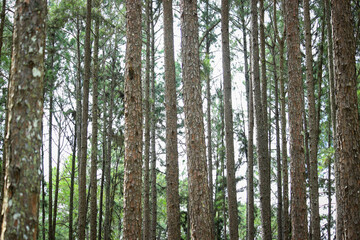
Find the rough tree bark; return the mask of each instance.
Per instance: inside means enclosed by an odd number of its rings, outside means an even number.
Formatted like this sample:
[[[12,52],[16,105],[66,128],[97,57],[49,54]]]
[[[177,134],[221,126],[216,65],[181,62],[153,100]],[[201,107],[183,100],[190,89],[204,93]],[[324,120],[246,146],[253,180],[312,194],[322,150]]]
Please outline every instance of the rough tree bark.
[[[338,156],[338,168],[340,184],[339,193],[339,201],[341,212],[337,213],[341,215],[341,221],[342,233],[339,239],[360,239],[360,137],[359,123],[357,90],[355,56],[356,52],[351,9],[351,0],[340,0],[336,1],[332,0],[332,27],[333,37],[334,69],[335,94],[336,112],[336,136]]]
[[[267,135],[267,116],[263,114],[267,111],[263,110],[264,106],[261,97],[259,63],[259,54],[258,31],[258,25],[257,18],[258,20],[257,0],[251,0],[252,28],[252,48],[253,52],[252,69],[253,74],[252,78],[254,93],[254,101],[257,131],[256,132],[256,136],[259,168],[260,174],[260,205],[261,211],[262,233],[262,238],[265,240],[271,239],[271,218],[270,195],[270,174],[268,154]]]
[[[200,75],[199,54],[197,4],[197,0],[181,0],[180,6],[181,8],[181,45],[183,68],[183,88],[186,132],[187,160],[189,181],[189,197],[190,213],[191,235],[191,239],[212,239],[211,220],[209,204],[209,190],[208,186],[206,156],[204,129],[202,106]]]
[[[126,0],[126,15],[127,29],[126,33],[127,37],[126,52],[125,81],[125,158],[124,162],[125,168],[124,173],[124,234],[123,232],[124,239],[141,239],[141,204],[142,166],[142,101],[141,78],[141,47],[142,43],[141,30],[141,9],[142,1],[138,0]]]
[[[89,86],[91,71],[91,41],[90,37],[91,29],[91,16],[92,0],[87,0],[86,24],[85,43],[84,71],[83,92],[82,120],[81,135],[81,157],[79,161],[79,207],[78,212],[79,216],[78,227],[78,236],[79,240],[85,240],[86,218],[87,211],[86,206],[87,206],[86,199],[86,180],[87,146],[88,113],[89,99]]]
[[[317,118],[315,100],[315,87],[313,75],[313,65],[311,27],[310,11],[310,7],[309,0],[303,0],[304,12],[305,37],[306,57],[306,80],[308,97],[309,125],[309,129],[310,145],[309,149],[310,163],[309,179],[310,187],[310,210],[311,208],[310,223],[312,232],[311,233],[311,239],[316,240],[320,240],[320,227],[319,204],[319,199],[317,161],[317,149],[318,139]]]
[[[177,148],[177,112],[176,89],[175,68],[174,51],[173,28],[173,19],[172,0],[163,0],[164,16],[164,42],[165,64],[165,98],[166,106],[165,104],[166,112],[166,163],[167,201],[167,214],[168,236],[168,240],[176,240],[181,238],[180,223],[179,187],[178,149]]]
[[[40,170],[40,154],[42,139],[42,128],[43,102],[44,98],[43,93],[45,38],[46,1],[42,0],[35,0],[31,1],[17,1],[15,8],[12,61],[11,74],[9,85],[8,110],[7,132],[5,136],[5,157],[4,161],[7,167],[5,172],[4,193],[2,212],[1,232],[0,239],[37,239],[38,231],[38,207],[40,188],[41,171]]]
[[[92,108],[92,128],[91,151],[91,161],[90,184],[91,185],[90,192],[90,240],[96,240],[97,230],[97,167],[98,140],[98,78],[99,64],[98,60],[99,46],[99,27],[100,23],[99,19],[100,11],[99,12],[100,4],[100,0],[95,0],[96,5],[95,22],[94,45],[94,53],[92,78],[93,88],[93,94],[92,99],[93,103]]]
[[[292,240],[308,239],[307,222],[306,194],[305,183],[304,141],[302,123],[302,115],[303,97],[301,89],[303,88],[302,84],[301,69],[300,37],[299,32],[299,21],[298,16],[299,4],[299,0],[288,0],[286,3],[286,14],[285,19],[286,33],[286,37],[288,48],[288,59],[289,83],[288,87],[289,97],[289,114],[290,136],[291,171],[291,200]]]
[[[221,0],[221,21],[222,43],[222,58],[223,74],[224,96],[225,127],[226,152],[227,176],[228,198],[229,210],[229,221],[230,239],[233,240],[238,239],[238,213],[237,204],[236,189],[235,168],[234,151],[233,128],[232,100],[231,95],[231,68],[230,57],[229,34],[229,6],[230,4],[228,0]]]

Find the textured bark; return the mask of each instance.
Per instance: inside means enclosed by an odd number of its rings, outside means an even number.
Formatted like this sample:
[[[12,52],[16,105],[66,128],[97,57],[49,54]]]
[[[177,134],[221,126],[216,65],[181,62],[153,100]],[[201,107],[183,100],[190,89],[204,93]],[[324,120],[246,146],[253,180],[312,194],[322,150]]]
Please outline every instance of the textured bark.
[[[13,40],[12,63],[9,86],[7,129],[4,145],[5,157],[4,161],[7,167],[5,172],[4,195],[2,209],[2,218],[0,239],[37,239],[38,231],[38,207],[40,188],[41,171],[40,170],[40,154],[42,138],[43,94],[44,61],[45,41],[45,29],[46,1],[40,0],[32,1],[17,1],[15,8]]]
[[[6,0],[3,0],[2,3],[1,19],[0,20],[1,20],[0,27],[0,58],[1,56],[3,43],[3,36],[5,23],[6,11]],[[0,59],[0,64],[1,62],[1,58]]]
[[[143,240],[148,240],[150,236],[150,183],[149,178],[150,140],[150,100],[149,96],[150,86],[150,9],[151,3],[150,5],[151,0],[147,0],[146,3],[147,4],[146,11],[146,63],[145,87],[144,110],[144,120],[145,128],[144,157],[144,210],[143,217],[144,215],[143,224]],[[165,9],[165,3],[164,6]],[[166,25],[163,26],[166,27]]]
[[[151,3],[150,11],[151,25],[151,96],[152,102],[150,108],[151,113],[152,111],[151,122],[151,127],[150,125],[151,130],[150,134],[151,142],[151,212],[150,235],[150,239],[156,240],[156,236],[157,214],[157,201],[156,178],[156,146],[155,148],[156,142],[156,127],[157,117],[155,114],[155,104],[156,98],[155,91],[155,35],[154,26],[155,28],[154,17],[152,7],[152,0]]]
[[[77,160],[80,161],[81,157],[81,129],[82,111],[82,107],[81,100],[82,96],[81,87],[82,86],[81,79],[81,60],[80,39],[80,21],[78,17],[77,19],[77,33],[76,37],[77,43],[77,79],[75,87],[76,91],[76,132],[75,130],[76,135],[77,155]],[[69,217],[69,240],[72,240],[74,232],[73,227],[73,206],[74,205],[70,204]],[[70,195],[71,202],[73,203],[74,193],[73,191]],[[73,172],[74,176],[75,178],[75,172]],[[79,166],[78,169],[79,171]]]
[[[283,239],[286,240],[290,239],[290,230],[289,207],[289,201],[288,178],[288,164],[287,147],[286,124],[286,103],[285,96],[286,98],[285,88],[284,65],[284,53],[285,27],[284,29],[284,33],[281,39],[279,37],[279,53],[280,57],[279,61],[280,69],[280,112],[281,118],[280,116],[281,122],[281,147],[282,169],[282,173],[283,207],[282,213],[283,221]],[[284,11],[284,5],[282,9]]]
[[[79,162],[79,207],[78,212],[79,216],[78,229],[78,236],[79,240],[85,240],[86,216],[87,212],[86,203],[86,180],[87,146],[88,113],[89,99],[89,86],[91,71],[91,44],[90,40],[91,26],[91,16],[92,0],[87,0],[86,26],[85,41],[84,71],[83,94],[82,112],[81,143],[81,156]]]
[[[243,40],[244,62],[245,71],[246,91],[247,101],[248,123],[248,148],[247,157],[248,155],[247,164],[247,219],[246,223],[247,229],[247,239],[254,239],[255,237],[254,218],[255,220],[254,211],[254,175],[253,169],[254,163],[254,144],[253,146],[254,138],[253,140],[254,132],[254,117],[253,98],[252,83],[251,79],[249,75],[248,54],[247,45],[247,34],[245,18],[245,14],[243,4],[240,5],[240,6],[243,13],[241,19],[243,35]]]
[[[277,41],[279,38],[278,34],[277,21],[277,10],[276,5],[278,1],[274,0],[273,10],[274,28],[275,28],[272,49],[273,60],[274,72],[275,98],[275,125],[276,151],[277,173],[277,226],[277,236],[278,240],[283,240],[283,225],[282,208],[283,204],[282,197],[282,177],[281,173],[282,169],[281,163],[280,140],[279,112],[279,88],[278,71],[276,63],[276,49]]]
[[[288,59],[289,83],[288,87],[289,97],[289,114],[290,136],[291,171],[291,200],[292,240],[308,239],[307,222],[306,196],[305,181],[304,143],[302,123],[302,114],[303,98],[302,92],[298,89],[302,89],[301,64],[299,25],[298,13],[299,5],[299,0],[288,0],[286,3],[286,14],[285,19],[286,33],[286,37],[288,48]]]
[[[112,130],[113,116],[114,100],[115,78],[116,77],[112,76],[110,90],[110,99],[109,113],[107,131],[107,138],[108,136],[107,143],[106,151],[105,168],[105,197],[106,195],[105,202],[105,209],[104,232],[104,240],[108,240],[111,239],[111,223],[110,214],[111,208],[110,210],[111,202],[110,203],[111,195],[111,175],[112,143]],[[113,59],[112,65],[112,71],[114,71],[115,63],[115,59]],[[117,51],[116,46],[113,53],[116,54]]]
[[[76,159],[75,161],[77,142],[77,131],[78,125],[75,121],[74,132],[73,149],[71,161],[71,167],[70,192],[69,207],[69,239],[72,239],[73,235],[73,232],[71,232],[70,233],[70,229],[72,231],[73,223],[73,211],[74,193],[75,175],[75,171]]]
[[[104,83],[103,88],[103,110],[102,108],[103,114],[103,128],[102,133],[103,137],[102,146],[103,147],[102,152],[102,171],[100,187],[100,191],[99,212],[99,223],[98,240],[104,239],[102,237],[103,223],[102,225],[103,217],[103,203],[104,187],[106,162],[107,144],[107,130],[106,132],[107,126],[107,115],[106,117],[107,111],[107,103],[108,99],[106,90],[106,86]]]
[[[173,25],[173,21],[172,0],[163,0],[164,16],[164,31],[165,75],[165,98],[166,106],[165,104],[166,112],[166,166],[167,198],[167,215],[168,237],[169,240],[176,240],[181,238],[180,223],[179,187],[179,173],[178,160],[177,137],[177,112],[175,66],[174,54]]]
[[[183,69],[183,88],[186,132],[187,160],[189,183],[189,197],[190,213],[191,235],[191,239],[212,239],[211,220],[209,205],[209,190],[208,186],[206,156],[204,129],[202,106],[199,57],[197,1],[195,0],[181,0],[180,6],[181,8],[181,45]]]
[[[142,43],[141,34],[141,0],[126,0],[127,41],[126,48],[125,84],[125,149],[124,192],[124,239],[141,239],[141,195],[142,173],[142,107],[141,72],[141,47]]]
[[[215,216],[214,212],[213,181],[213,169],[212,140],[211,107],[211,70],[209,65],[207,65],[204,70],[205,71],[206,87],[207,111],[207,144],[208,170],[209,188],[210,210],[211,219],[212,225],[212,233],[215,237]],[[210,14],[209,10],[210,8],[209,4],[209,0],[206,0],[205,5],[206,3],[205,16],[205,23],[207,28],[205,42],[205,55],[206,53],[205,59],[210,59],[210,48],[212,40],[210,34],[208,33],[212,31],[213,27],[210,27]]]
[[[267,117],[264,113],[263,107],[264,109],[263,103],[261,99],[260,78],[259,67],[259,54],[258,31],[258,25],[257,21],[258,17],[257,8],[257,0],[251,0],[252,28],[252,48],[253,52],[252,57],[252,70],[253,74],[252,78],[254,95],[254,101],[257,131],[256,132],[257,149],[259,169],[260,173],[260,205],[261,211],[262,233],[262,239],[271,239],[271,218],[270,195],[270,174],[268,154],[267,135],[267,128],[266,121]]]
[[[92,110],[92,128],[91,151],[91,159],[90,186],[91,184],[90,193],[90,240],[96,240],[97,230],[97,167],[98,140],[98,79],[99,63],[98,59],[99,45],[99,26],[100,10],[99,12],[100,4],[100,0],[96,0],[96,9],[97,11],[94,18],[95,20],[94,48],[94,53],[92,79],[93,90],[92,103],[93,101]]]
[[[224,95],[225,129],[226,150],[227,176],[227,184],[228,190],[229,222],[230,238],[231,240],[238,239],[238,213],[237,204],[236,189],[235,168],[234,151],[233,128],[232,100],[231,95],[231,67],[230,58],[229,35],[229,0],[221,0],[221,20],[222,42],[222,57],[223,75]]]
[[[308,105],[309,117],[308,116],[309,124],[309,128],[310,146],[309,150],[310,158],[309,185],[310,183],[310,210],[311,208],[310,223],[312,232],[311,233],[311,239],[316,240],[320,240],[320,227],[319,204],[319,193],[317,163],[318,134],[317,121],[316,107],[315,102],[315,87],[313,75],[313,65],[311,28],[310,11],[309,0],[303,0],[304,8],[304,17],[305,33],[306,61],[306,77]]]
[[[360,137],[358,106],[356,75],[355,52],[356,52],[351,9],[351,0],[332,1],[332,20],[334,64],[335,97],[336,109],[336,136],[338,156],[338,167],[340,184],[339,193],[339,201],[341,212],[341,225],[343,228],[342,234],[339,239],[360,239]]]
[[[58,202],[59,184],[60,167],[61,143],[61,139],[62,135],[61,134],[63,130],[61,125],[63,120],[59,119],[58,124],[59,133],[58,138],[58,149],[57,156],[56,175],[55,187],[54,206],[53,222],[52,227],[53,225],[52,234],[52,239],[55,239],[56,233],[56,226]]]
[[[328,71],[330,90],[330,100],[331,118],[331,122],[333,142],[333,146],[335,150],[335,182],[336,188],[335,186],[336,200],[336,213],[337,211],[336,220],[336,238],[340,240],[343,232],[342,219],[342,214],[341,214],[343,210],[341,209],[342,205],[340,201],[340,197],[339,193],[340,187],[340,181],[338,168],[339,162],[338,151],[336,137],[337,132],[336,131],[336,118],[337,118],[336,114],[335,93],[334,75],[333,42],[332,30],[331,17],[331,7],[330,0],[325,0],[325,9],[327,30],[327,34],[328,48],[327,47],[328,55]]]

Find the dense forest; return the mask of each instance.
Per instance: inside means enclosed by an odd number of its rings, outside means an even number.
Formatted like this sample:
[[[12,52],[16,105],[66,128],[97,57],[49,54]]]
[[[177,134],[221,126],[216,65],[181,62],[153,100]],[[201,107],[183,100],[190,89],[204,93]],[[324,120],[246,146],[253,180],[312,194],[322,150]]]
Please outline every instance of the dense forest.
[[[77,0],[2,0],[0,20],[0,196],[1,213],[0,240],[50,239],[89,240],[114,239],[144,240],[215,239],[312,240],[329,239],[358,240],[360,234],[360,0]]]

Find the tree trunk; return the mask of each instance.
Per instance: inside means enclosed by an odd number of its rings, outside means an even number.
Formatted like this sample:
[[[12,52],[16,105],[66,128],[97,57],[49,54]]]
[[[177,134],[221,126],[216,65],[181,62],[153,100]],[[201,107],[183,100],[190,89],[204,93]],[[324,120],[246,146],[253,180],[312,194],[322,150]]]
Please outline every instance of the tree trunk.
[[[6,13],[6,0],[3,0],[2,3],[1,19],[0,20],[1,20],[0,27],[0,64],[1,62],[2,51],[3,41],[3,36],[5,23]]]
[[[103,140],[102,144],[103,148],[102,155],[103,155],[102,166],[102,171],[100,187],[100,191],[99,212],[99,223],[98,240],[104,239],[102,237],[102,232],[103,226],[102,222],[103,218],[102,219],[103,213],[103,200],[105,173],[107,146],[107,139],[106,141],[107,134],[107,130],[106,132],[107,126],[107,115],[106,117],[107,109],[107,101],[108,101],[105,83],[104,82],[103,91],[103,131],[102,136],[103,134]]]
[[[73,237],[72,226],[73,228],[73,206],[74,194],[75,174],[75,168],[76,162],[75,158],[76,154],[77,138],[77,132],[78,124],[76,120],[75,119],[74,134],[73,149],[71,163],[71,171],[70,190],[69,209],[69,239],[72,239]],[[75,117],[77,120],[77,115]]]
[[[105,208],[104,234],[104,240],[108,240],[111,239],[110,213],[110,209],[111,201],[110,203],[111,195],[110,197],[111,191],[111,170],[112,148],[112,136],[113,132],[112,130],[113,116],[114,100],[115,78],[116,77],[112,76],[110,90],[110,97],[109,116],[107,130],[107,134],[108,138],[107,142],[105,166],[105,193],[106,197]],[[112,70],[115,71],[115,59],[113,59],[113,63]],[[117,51],[116,46],[114,50],[114,55],[115,55]]]
[[[80,21],[78,17],[77,20],[77,34],[76,38],[77,42],[77,79],[75,87],[76,91],[76,129],[75,133],[76,135],[77,155],[77,159],[80,164],[81,154],[81,134],[82,110],[82,106],[81,102],[82,97],[81,86],[82,86],[81,81],[81,64],[80,31],[81,33],[80,26]],[[70,204],[69,219],[69,240],[72,240],[74,231],[73,228],[73,204]],[[73,191],[70,196],[71,201],[69,202],[73,203],[74,193]],[[73,174],[75,178],[75,172],[71,173]],[[78,169],[79,171],[79,166]]]
[[[230,239],[233,240],[238,239],[238,213],[237,204],[236,189],[235,168],[234,151],[233,128],[232,100],[231,95],[231,67],[230,58],[229,35],[229,0],[221,0],[221,19],[222,41],[222,58],[223,74],[224,96],[225,127],[226,152],[227,174],[227,182],[229,207],[230,235]]]
[[[309,0],[303,0],[304,8],[304,17],[306,48],[306,78],[308,98],[309,121],[310,153],[310,169],[309,173],[310,195],[310,206],[311,212],[310,223],[312,231],[311,234],[311,240],[320,240],[320,227],[319,204],[319,199],[317,161],[317,149],[318,139],[317,118],[315,100],[315,90],[313,74],[313,68],[312,45],[310,11]]]
[[[359,122],[357,89],[356,76],[355,53],[356,52],[351,9],[351,1],[347,0],[341,1],[332,1],[332,21],[334,61],[335,102],[336,104],[336,136],[338,156],[338,167],[340,184],[339,197],[341,220],[342,234],[339,239],[360,239],[360,163],[360,135]]]
[[[141,47],[142,43],[141,30],[141,0],[126,0],[127,15],[126,13],[127,25],[126,63],[125,74],[125,158],[124,165],[125,165],[124,176],[124,239],[141,239],[141,209],[142,161],[142,110],[141,69]]]
[[[98,140],[98,78],[99,64],[98,60],[99,44],[99,37],[100,13],[99,9],[101,5],[100,0],[96,0],[96,7],[97,11],[95,14],[95,23],[94,46],[93,73],[92,79],[93,87],[93,94],[92,99],[93,103],[92,108],[92,128],[91,151],[91,162],[90,183],[91,187],[90,192],[90,240],[96,240],[97,230],[97,167]]]
[[[163,0],[164,16],[164,45],[165,59],[165,86],[166,134],[166,165],[167,201],[167,215],[168,237],[169,240],[176,240],[181,238],[180,223],[179,177],[178,157],[177,140],[177,112],[176,89],[175,68],[174,51],[173,28],[173,19],[172,0]]]
[[[207,174],[206,154],[202,105],[200,76],[199,55],[197,4],[197,0],[181,0],[181,45],[183,68],[183,88],[186,134],[187,158],[189,189],[190,218],[191,228],[191,239],[212,239],[211,220],[209,204],[209,192]]]
[[[83,96],[82,121],[81,136],[81,157],[79,161],[79,208],[78,212],[79,216],[78,231],[78,236],[79,240],[85,240],[86,216],[87,212],[86,205],[86,180],[87,146],[87,139],[88,117],[89,95],[89,86],[91,71],[91,44],[90,40],[91,26],[91,16],[92,0],[87,0],[86,26],[85,41],[85,48],[84,71]]]
[[[150,30],[150,12],[151,0],[147,0],[146,3],[147,4],[146,11],[146,57],[145,84],[144,114],[145,134],[145,140],[144,159],[145,163],[144,164],[144,205],[143,240],[148,240],[150,237],[150,182],[149,177],[150,141],[150,99],[149,95],[150,87]],[[165,9],[165,2],[164,7]]]
[[[40,168],[40,154],[42,139],[43,93],[44,62],[46,1],[40,0],[35,0],[30,2],[22,1],[17,3],[15,7],[12,62],[11,75],[9,85],[8,112],[7,131],[4,143],[5,147],[5,157],[4,161],[7,167],[5,173],[4,194],[2,209],[2,218],[0,239],[37,239],[38,225],[38,207],[40,188],[41,173]]]
[[[299,3],[297,0],[288,0],[286,3],[286,11],[285,22],[287,37],[288,53],[289,87],[288,85],[289,97],[289,114],[290,136],[291,169],[291,198],[292,240],[304,239],[308,239],[307,222],[306,194],[305,183],[304,140],[302,133],[302,113],[303,99],[302,90],[301,63],[300,42],[298,13]]]
[[[52,239],[55,239],[56,233],[56,226],[58,202],[59,184],[60,167],[61,151],[61,142],[62,124],[62,119],[60,118],[58,122],[59,131],[58,140],[58,147],[57,158],[56,175],[55,190],[54,205],[54,209],[53,222],[52,227],[53,225],[52,234]]]
[[[156,127],[157,117],[155,113],[155,104],[156,98],[155,91],[155,37],[154,24],[155,26],[153,13],[152,0],[151,2],[150,12],[151,24],[150,28],[151,30],[151,71],[151,96],[152,102],[150,106],[150,112],[152,112],[151,121],[151,127],[150,125],[151,130],[150,134],[151,142],[151,213],[150,234],[150,239],[156,240],[157,208],[157,204],[156,173]]]
[[[271,239],[271,217],[270,194],[270,174],[268,154],[267,135],[267,116],[263,114],[267,111],[262,109],[267,107],[263,105],[261,97],[260,81],[259,70],[259,55],[258,32],[258,25],[257,21],[258,17],[257,8],[257,0],[251,0],[252,26],[252,39],[253,59],[252,63],[253,71],[253,76],[254,100],[256,123],[257,128],[256,135],[258,156],[258,160],[260,175],[260,205],[261,211],[262,233],[262,239],[267,240]]]

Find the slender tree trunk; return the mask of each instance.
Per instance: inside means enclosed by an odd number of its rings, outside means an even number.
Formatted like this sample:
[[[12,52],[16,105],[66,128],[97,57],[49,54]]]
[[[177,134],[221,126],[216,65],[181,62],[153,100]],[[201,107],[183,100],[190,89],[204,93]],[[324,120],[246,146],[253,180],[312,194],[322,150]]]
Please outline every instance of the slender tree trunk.
[[[75,174],[75,168],[76,162],[75,158],[76,154],[77,138],[77,131],[78,125],[75,121],[74,133],[73,150],[72,154],[71,167],[70,194],[69,207],[69,239],[71,239],[73,238],[73,234],[70,230],[72,231],[73,223],[73,206],[74,194]],[[77,118],[77,116],[74,117]]]
[[[340,240],[343,233],[343,227],[344,229],[342,218],[342,205],[340,201],[340,185],[339,164],[339,160],[337,144],[336,137],[337,133],[336,124],[337,118],[336,114],[335,91],[334,74],[333,41],[331,19],[331,5],[330,0],[325,0],[325,9],[327,30],[328,52],[328,70],[330,90],[331,119],[333,143],[335,151],[335,182],[336,188],[335,186],[336,200],[336,238]]]
[[[100,0],[97,0],[96,3],[95,24],[94,45],[93,73],[92,77],[93,93],[92,99],[93,103],[92,108],[92,128],[91,151],[91,161],[90,184],[91,185],[90,192],[90,240],[96,240],[97,229],[97,165],[98,141],[98,78],[99,64],[98,60],[99,46],[99,29],[100,21],[99,23],[100,13],[99,9],[101,4]]]
[[[144,209],[143,236],[143,240],[148,240],[150,236],[150,185],[149,172],[150,172],[149,168],[150,162],[149,164],[150,158],[150,99],[149,95],[150,89],[150,37],[150,12],[151,0],[147,0],[146,3],[147,4],[146,11],[146,27],[147,25],[146,32],[146,65],[145,88],[144,111],[145,136],[144,162]],[[164,15],[165,13],[165,2],[164,4]],[[164,25],[165,28],[168,25]]]
[[[6,0],[3,0],[2,3],[1,19],[0,20],[1,20],[0,27],[0,64],[1,62],[2,51],[3,41],[3,36],[5,23],[6,13]]]
[[[127,15],[126,13],[127,25],[126,63],[125,76],[125,164],[124,189],[124,239],[141,239],[141,196],[142,174],[142,108],[141,104],[142,100],[141,79],[141,47],[142,43],[141,32],[141,0],[126,0]]]
[[[107,115],[106,117],[107,109],[107,101],[108,101],[105,83],[104,82],[103,91],[103,119],[103,134],[102,132],[103,137],[103,141],[102,146],[103,144],[103,149],[102,154],[103,152],[102,170],[100,192],[99,213],[99,225],[98,240],[102,240],[102,232],[103,226],[102,222],[103,218],[102,219],[103,211],[103,202],[105,174],[106,159],[107,147],[107,139],[106,141],[107,134],[107,130],[106,132],[107,126]]]
[[[4,162],[7,167],[5,173],[4,194],[2,209],[2,213],[1,232],[0,239],[37,239],[38,231],[38,204],[39,200],[41,175],[40,166],[41,163],[40,154],[42,139],[42,128],[43,106],[44,97],[43,92],[45,36],[46,1],[40,0],[35,0],[30,2],[22,1],[17,3],[15,7],[12,61],[12,65],[9,84],[7,129],[4,142],[5,157]]]
[[[107,142],[107,146],[106,150],[107,150],[106,156],[105,167],[105,193],[106,197],[105,208],[104,234],[104,240],[108,240],[111,239],[110,213],[110,209],[111,201],[110,203],[111,195],[110,197],[111,191],[111,170],[112,148],[112,131],[113,133],[112,127],[113,119],[114,97],[115,81],[115,77],[113,76],[111,81],[110,92],[110,96],[109,117],[107,129],[107,134],[108,138]],[[115,71],[115,59],[113,59],[113,71]],[[114,55],[117,51],[115,46]]]
[[[332,5],[332,21],[334,61],[335,102],[336,104],[336,136],[338,156],[338,167],[340,184],[339,193],[339,201],[341,212],[341,220],[342,234],[339,239],[360,239],[360,163],[360,134],[358,108],[355,55],[356,51],[351,8],[351,1],[347,0],[331,1]]]
[[[332,185],[331,178],[331,157],[328,157],[328,180],[327,185],[328,189],[327,195],[328,193],[328,210],[327,227],[327,231],[328,239],[331,239],[331,223],[332,219],[331,208],[332,199],[331,186]],[[331,115],[331,111],[330,106],[328,109],[328,114],[329,118],[328,123],[328,147],[330,150],[331,146],[332,139],[331,130],[331,120],[332,122]],[[329,107],[330,105],[330,93],[329,95],[329,100],[328,105]]]
[[[46,196],[45,192],[45,188],[46,182],[45,184],[44,167],[44,146],[42,143],[41,148],[41,158],[42,180],[42,217],[42,239],[45,240],[46,240],[46,236],[45,221],[46,216],[45,197]],[[41,136],[43,136],[43,123],[42,126],[42,132]]]
[[[277,68],[276,61],[276,51],[277,39],[279,38],[278,34],[277,23],[277,10],[276,5],[278,1],[274,0],[273,13],[274,25],[275,29],[272,52],[273,58],[274,75],[275,95],[275,127],[276,131],[275,135],[276,139],[276,145],[277,179],[277,195],[278,193],[277,200],[277,232],[278,240],[283,240],[283,219],[282,210],[283,206],[282,195],[282,177],[281,173],[282,169],[281,163],[280,140],[279,112],[279,85]]]
[[[88,117],[89,95],[89,86],[90,78],[91,70],[90,72],[91,64],[91,44],[90,40],[91,26],[91,16],[92,0],[87,0],[86,26],[85,41],[85,49],[84,72],[83,99],[82,117],[81,140],[81,157],[79,163],[79,209],[78,213],[79,215],[78,232],[78,236],[79,240],[85,240],[86,216],[87,211],[86,206],[86,180],[87,146],[87,137]]]
[[[302,133],[302,104],[303,100],[302,93],[299,89],[302,89],[301,66],[300,41],[298,12],[299,4],[297,0],[288,0],[286,3],[286,10],[285,23],[287,35],[288,54],[289,84],[288,88],[289,94],[289,113],[290,135],[291,170],[291,200],[292,238],[293,240],[308,239],[307,222],[306,196],[305,181],[304,142]]]
[[[267,128],[266,121],[267,116],[263,114],[267,111],[262,109],[267,107],[263,105],[261,98],[260,80],[259,67],[259,55],[258,32],[258,25],[257,21],[258,17],[257,8],[257,0],[251,0],[252,26],[252,31],[253,59],[252,63],[253,71],[253,76],[254,100],[256,123],[257,129],[256,134],[258,157],[258,161],[260,173],[260,205],[261,211],[262,233],[262,238],[265,240],[271,239],[271,222],[270,193],[270,174],[268,154],[267,135]]]
[[[197,1],[181,0],[181,28],[182,32],[181,41],[181,45],[183,64],[183,80],[184,84],[183,88],[185,117],[187,154],[188,161],[189,191],[191,234],[191,239],[212,239],[211,220],[209,204],[209,191],[208,186],[205,141],[202,107],[199,58],[198,28],[197,5]]]
[[[81,133],[82,111],[82,107],[81,100],[82,96],[81,87],[81,60],[80,39],[80,22],[78,17],[77,19],[77,37],[76,35],[77,41],[77,79],[75,87],[76,91],[76,129],[75,133],[76,135],[77,155],[77,159],[80,164],[81,154]],[[74,231],[73,228],[73,206],[74,192],[71,192],[70,197],[70,202],[73,204],[70,204],[69,217],[69,240],[72,240]],[[71,174],[73,174],[75,179],[75,171]],[[74,166],[75,168],[75,164],[74,162]]]
[[[227,172],[227,182],[228,192],[229,210],[230,232],[230,240],[238,239],[238,213],[237,204],[236,189],[235,168],[234,151],[233,128],[232,106],[231,91],[231,67],[230,58],[229,35],[229,0],[221,0],[221,12],[222,48],[222,56],[223,74],[224,96],[225,125],[226,154]]]
[[[152,2],[151,0],[150,14],[151,22],[150,26],[151,32],[151,96],[152,102],[150,106],[150,110],[152,114],[151,119],[151,127],[150,125],[151,130],[150,134],[151,140],[151,214],[150,235],[150,239],[156,240],[157,210],[157,203],[156,174],[156,139],[156,127],[157,117],[155,113],[155,104],[156,98],[155,91],[156,93],[155,84],[155,80],[156,76],[155,71],[155,32],[154,28],[155,26],[153,12]]]
[[[214,212],[213,185],[213,171],[212,141],[211,108],[211,84],[210,73],[211,75],[210,65],[206,65],[205,69],[206,81],[206,88],[207,110],[207,134],[208,132],[207,139],[208,165],[209,171],[208,169],[209,188],[210,210],[211,219],[212,225],[212,233],[215,238],[215,216]],[[210,51],[211,39],[208,33],[205,41],[206,47],[205,45],[206,55],[205,57],[208,61],[210,58]],[[209,0],[206,0],[206,5],[205,22],[208,32],[210,25]]]
[[[166,160],[167,166],[166,170],[167,194],[167,214],[168,236],[168,240],[176,240],[181,238],[180,223],[179,176],[178,160],[177,137],[177,112],[176,89],[175,68],[174,51],[173,28],[173,19],[172,0],[163,0],[164,16],[164,31],[165,73],[165,98],[166,106],[165,104],[166,112]]]
[[[55,193],[54,202],[54,207],[53,222],[52,227],[53,225],[52,234],[52,238],[55,239],[56,233],[56,226],[58,202],[59,184],[60,171],[61,147],[61,143],[62,123],[61,119],[59,119],[58,124],[59,129],[58,142],[57,162],[56,171]]]
[[[253,139],[254,123],[253,100],[253,95],[251,78],[249,76],[248,56],[247,43],[247,39],[245,18],[245,14],[243,4],[241,4],[242,17],[241,18],[242,27],[243,35],[243,42],[244,60],[246,88],[247,105],[248,119],[248,150],[247,154],[248,158],[247,167],[247,219],[246,223],[247,227],[247,239],[251,240],[255,238],[254,219],[254,185],[253,181],[254,177],[253,169],[254,161],[254,152]]]
[[[318,139],[317,118],[315,100],[315,87],[313,75],[313,67],[312,46],[310,11],[309,0],[303,0],[304,8],[304,17],[306,48],[306,79],[308,98],[309,120],[310,153],[310,169],[309,173],[310,195],[310,206],[311,212],[310,223],[312,231],[311,234],[311,239],[316,240],[320,240],[320,227],[319,204],[319,199],[317,161],[317,149]]]
[[[54,33],[50,33],[50,37],[51,45],[49,50],[50,56],[49,55],[50,61],[50,66],[51,72],[48,77],[50,91],[49,89],[49,139],[48,143],[49,153],[49,185],[48,189],[49,193],[48,192],[49,197],[48,204],[49,204],[48,215],[49,220],[48,223],[49,227],[48,232],[48,236],[49,240],[53,240],[53,224],[52,226],[53,220],[52,214],[53,212],[53,202],[52,198],[53,196],[52,169],[52,141],[53,115],[54,108],[53,110],[54,94],[54,84],[55,79],[53,71],[54,67],[54,53],[55,55],[54,48],[55,35]]]

